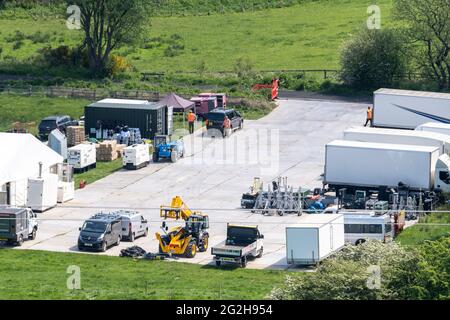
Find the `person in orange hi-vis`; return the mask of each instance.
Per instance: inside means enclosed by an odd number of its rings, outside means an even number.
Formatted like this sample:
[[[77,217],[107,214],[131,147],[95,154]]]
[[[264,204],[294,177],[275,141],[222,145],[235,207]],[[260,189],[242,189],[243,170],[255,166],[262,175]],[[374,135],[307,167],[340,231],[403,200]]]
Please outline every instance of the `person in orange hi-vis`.
[[[373,108],[370,106],[369,105],[367,112],[367,119],[365,124],[364,127],[368,127],[367,126],[370,122],[370,126],[373,126]]]
[[[226,116],[225,115],[224,124],[223,122],[224,133],[224,137],[227,137],[231,135],[231,123],[230,119]]]
[[[189,126],[189,133],[192,134],[194,133],[194,126],[195,122],[197,119],[197,117],[192,110],[190,110],[188,116],[187,115],[187,119]]]

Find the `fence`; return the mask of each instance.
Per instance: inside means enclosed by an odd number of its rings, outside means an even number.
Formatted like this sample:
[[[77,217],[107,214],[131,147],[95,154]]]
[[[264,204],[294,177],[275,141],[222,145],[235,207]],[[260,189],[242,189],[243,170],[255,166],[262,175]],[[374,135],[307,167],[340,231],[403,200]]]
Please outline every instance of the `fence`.
[[[42,95],[50,97],[81,98],[93,101],[100,100],[106,98],[131,99],[136,99],[154,101],[158,101],[162,98],[159,92],[140,90],[119,90],[97,89],[74,88],[54,86],[33,86],[28,86],[21,87],[5,86],[0,86],[0,93],[5,93],[29,96],[36,95]]]

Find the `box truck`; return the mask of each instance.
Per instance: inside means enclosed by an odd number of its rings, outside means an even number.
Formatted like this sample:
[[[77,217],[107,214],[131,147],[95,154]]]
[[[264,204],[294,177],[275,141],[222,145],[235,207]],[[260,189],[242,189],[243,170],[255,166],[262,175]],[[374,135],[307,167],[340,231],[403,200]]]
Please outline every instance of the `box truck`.
[[[343,135],[345,140],[380,143],[426,146],[431,146],[439,148],[440,154],[450,154],[450,136],[433,132],[421,131],[415,131],[395,129],[374,128],[360,127],[353,127],[346,130]]]
[[[344,216],[340,214],[335,214],[331,215],[308,215],[301,217],[302,221],[298,225],[286,227],[286,258],[288,264],[303,265],[314,265],[318,263],[344,247],[345,243],[344,228]]]
[[[439,149],[435,147],[407,145],[372,143],[353,141],[336,140],[326,145],[324,185],[328,185],[328,189],[338,190],[342,188],[361,190],[373,190],[382,187],[396,187],[401,183],[408,185],[411,190],[420,190],[424,191],[433,190],[445,192],[450,192],[450,176],[449,171],[450,159],[448,155],[439,156]]]
[[[30,208],[26,208],[0,207],[0,241],[4,241],[12,245],[21,246],[25,240],[35,240],[38,227],[37,216]]]
[[[432,132],[450,136],[450,124],[443,123],[427,122],[427,123],[420,125],[415,129],[416,131],[425,132]]]
[[[93,143],[83,143],[68,149],[68,164],[74,168],[74,172],[77,173],[84,172],[88,170],[96,167],[96,145]]]
[[[378,89],[374,94],[374,111],[373,126],[378,127],[382,127],[406,129],[414,130],[418,126],[427,122],[450,123],[450,94],[429,92],[401,90],[393,89]]]

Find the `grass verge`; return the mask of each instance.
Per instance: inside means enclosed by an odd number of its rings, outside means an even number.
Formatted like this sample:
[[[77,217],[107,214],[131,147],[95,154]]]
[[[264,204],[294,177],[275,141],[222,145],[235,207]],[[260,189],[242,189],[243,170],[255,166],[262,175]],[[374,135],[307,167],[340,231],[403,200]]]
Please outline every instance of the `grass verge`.
[[[80,254],[59,253],[5,249],[0,251],[0,275],[0,299],[164,299],[263,299],[270,292],[273,287],[278,286],[284,281],[285,273],[280,271],[272,271],[228,268],[220,269],[192,264],[164,261],[136,261],[125,258]],[[74,265],[80,267],[81,273],[81,290],[70,291],[66,285],[68,277],[67,268]]]

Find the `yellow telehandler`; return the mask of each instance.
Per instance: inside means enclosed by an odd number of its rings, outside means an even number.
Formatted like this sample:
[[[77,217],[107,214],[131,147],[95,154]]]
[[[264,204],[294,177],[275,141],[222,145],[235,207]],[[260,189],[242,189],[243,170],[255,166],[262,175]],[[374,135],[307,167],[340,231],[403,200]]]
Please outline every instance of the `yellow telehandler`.
[[[192,212],[178,195],[172,201],[171,206],[160,206],[160,217],[165,219],[184,220],[186,225],[182,226],[179,226],[169,229],[164,221],[162,225],[163,235],[159,233],[155,234],[159,242],[159,253],[168,254],[190,258],[194,258],[197,252],[203,252],[207,251],[209,242],[209,233],[206,231],[209,227],[209,217],[199,212]]]

